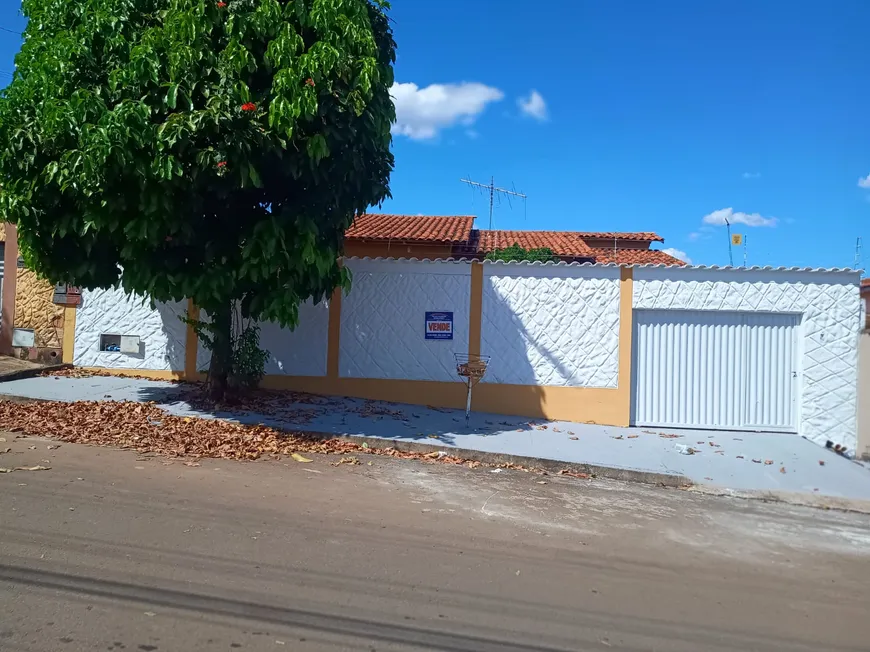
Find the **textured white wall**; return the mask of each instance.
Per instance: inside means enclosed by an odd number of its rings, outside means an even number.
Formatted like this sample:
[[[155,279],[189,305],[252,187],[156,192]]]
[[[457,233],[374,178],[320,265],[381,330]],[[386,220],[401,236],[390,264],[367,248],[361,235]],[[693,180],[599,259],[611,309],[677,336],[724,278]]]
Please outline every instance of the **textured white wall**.
[[[346,263],[353,273],[352,290],[342,299],[340,349],[340,376],[346,377],[421,380],[458,381],[453,353],[468,351],[468,336],[470,293],[470,263],[437,261],[387,261],[349,258]],[[454,315],[454,340],[424,340],[425,315],[427,311],[452,311]]]
[[[270,354],[264,370],[267,375],[326,376],[329,312],[328,303],[324,301],[317,305],[309,301],[299,305],[299,322],[295,330],[284,329],[274,322],[259,322],[260,330],[260,346]],[[197,370],[206,372],[210,363],[210,351],[199,342],[197,353]],[[205,313],[201,311],[201,319],[207,321]]]
[[[178,317],[186,315],[186,302],[160,303],[153,310],[149,300],[140,296],[128,295],[119,289],[84,291],[81,304],[77,309],[75,332],[74,364],[80,366],[128,369],[184,371],[186,326]],[[103,352],[99,351],[101,334],[136,335],[140,336],[140,354],[128,354],[117,352]]]
[[[584,267],[580,266],[485,263],[484,269],[483,306],[481,336],[481,354],[493,356],[483,382],[530,385],[615,388],[618,380],[620,270],[615,267]]]
[[[822,445],[828,440],[846,446],[851,452],[855,451],[856,437],[858,337],[861,311],[857,272],[808,272],[781,270],[716,270],[689,268],[652,268],[636,267],[634,271],[634,288],[633,307],[638,309],[710,310],[778,312],[798,313],[802,315],[800,348],[802,361],[799,407],[800,434]]]

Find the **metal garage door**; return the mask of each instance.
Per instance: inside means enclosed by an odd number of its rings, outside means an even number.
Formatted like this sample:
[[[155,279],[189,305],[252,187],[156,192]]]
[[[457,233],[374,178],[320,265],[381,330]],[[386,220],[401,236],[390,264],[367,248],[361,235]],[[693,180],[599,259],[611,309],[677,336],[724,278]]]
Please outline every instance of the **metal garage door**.
[[[634,312],[632,387],[632,421],[635,425],[781,431],[796,431],[797,349],[798,315],[704,311],[639,310]]]

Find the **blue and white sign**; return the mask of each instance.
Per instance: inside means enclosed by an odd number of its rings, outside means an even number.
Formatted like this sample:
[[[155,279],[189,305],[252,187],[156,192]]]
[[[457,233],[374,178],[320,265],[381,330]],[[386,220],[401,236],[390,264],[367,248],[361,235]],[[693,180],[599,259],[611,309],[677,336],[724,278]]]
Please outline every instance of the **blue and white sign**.
[[[425,312],[425,340],[453,340],[453,312]]]

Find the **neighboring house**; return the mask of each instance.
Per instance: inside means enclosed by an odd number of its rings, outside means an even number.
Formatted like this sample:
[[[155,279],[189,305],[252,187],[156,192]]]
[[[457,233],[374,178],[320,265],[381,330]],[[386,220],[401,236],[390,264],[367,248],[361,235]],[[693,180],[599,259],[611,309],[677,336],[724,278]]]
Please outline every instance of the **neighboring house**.
[[[52,363],[61,361],[64,340],[65,314],[64,306],[53,303],[55,286],[40,278],[32,271],[20,264],[18,248],[16,227],[10,224],[0,225],[3,261],[0,265],[0,277],[2,281],[2,326],[0,330],[0,353]]]
[[[345,254],[352,257],[417,258],[458,258],[481,259],[491,252],[517,244],[526,249],[549,248],[562,262],[685,265],[682,261],[662,251],[650,249],[652,244],[665,242],[662,237],[654,233],[480,230],[474,228],[474,216],[429,216],[367,214],[357,217],[354,224],[346,233]]]

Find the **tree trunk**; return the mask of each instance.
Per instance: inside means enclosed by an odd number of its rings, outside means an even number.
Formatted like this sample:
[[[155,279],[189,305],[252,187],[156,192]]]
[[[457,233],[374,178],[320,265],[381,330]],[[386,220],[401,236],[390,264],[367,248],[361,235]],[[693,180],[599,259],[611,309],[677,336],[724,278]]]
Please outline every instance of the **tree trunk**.
[[[226,394],[228,385],[228,377],[232,369],[232,304],[231,302],[221,311],[210,314],[212,328],[213,346],[209,371],[209,393],[212,398],[218,401],[223,400]]]

